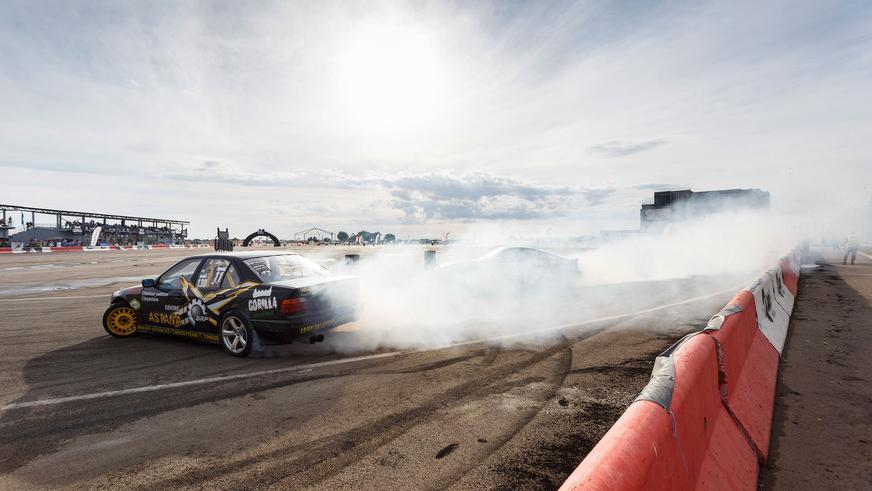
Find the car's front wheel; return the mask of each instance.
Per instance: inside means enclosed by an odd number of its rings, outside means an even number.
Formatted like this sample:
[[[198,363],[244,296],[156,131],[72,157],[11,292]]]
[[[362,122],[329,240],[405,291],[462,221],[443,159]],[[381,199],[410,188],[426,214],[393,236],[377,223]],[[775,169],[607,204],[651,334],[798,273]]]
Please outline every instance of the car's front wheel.
[[[134,335],[137,330],[137,325],[136,312],[126,303],[116,303],[109,307],[104,314],[103,319],[103,326],[107,333],[115,337],[128,337]]]
[[[247,319],[235,313],[231,313],[222,318],[221,325],[221,342],[224,349],[230,354],[234,356],[245,357],[250,353],[253,342],[253,331]]]

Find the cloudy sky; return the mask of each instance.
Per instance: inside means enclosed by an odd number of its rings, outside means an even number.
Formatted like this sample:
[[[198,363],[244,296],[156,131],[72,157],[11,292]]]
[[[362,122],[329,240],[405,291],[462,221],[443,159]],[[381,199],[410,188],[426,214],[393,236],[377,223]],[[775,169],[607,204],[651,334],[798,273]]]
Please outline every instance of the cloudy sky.
[[[193,236],[212,236],[217,225],[242,234],[263,227],[284,237],[307,227],[435,235],[476,225],[516,227],[526,233],[576,234],[638,226],[638,206],[658,189],[759,187],[770,191],[775,209],[868,207],[872,196],[872,7],[870,2],[557,2],[195,2],[5,1],[0,4],[0,199],[2,203],[190,219]]]

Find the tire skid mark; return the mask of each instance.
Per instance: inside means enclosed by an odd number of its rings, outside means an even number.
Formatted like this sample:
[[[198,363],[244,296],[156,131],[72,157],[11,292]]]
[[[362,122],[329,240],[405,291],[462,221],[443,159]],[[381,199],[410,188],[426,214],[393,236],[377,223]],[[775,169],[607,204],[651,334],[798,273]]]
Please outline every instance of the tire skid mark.
[[[607,364],[603,365],[577,368],[570,371],[570,373],[576,374],[595,373],[601,374],[606,373],[622,373],[632,375],[648,373],[650,372],[652,368],[650,364],[638,363],[639,360],[631,360],[637,363],[617,364]]]
[[[192,399],[174,398],[149,399],[148,393],[123,395],[115,405],[121,408],[141,407],[150,402],[161,404],[172,399],[175,404],[160,405],[140,411],[124,412],[113,409],[111,418],[104,418],[67,425],[55,426],[44,434],[48,435],[56,431],[79,427],[84,424],[104,424],[113,420],[129,416],[135,416],[131,421],[173,410],[245,396],[250,394],[329,378],[352,377],[366,375],[366,371],[352,367],[334,367],[333,373],[303,375],[299,372],[282,372],[273,374],[273,381],[261,379],[243,379],[244,383],[238,385],[235,389],[230,386],[200,386],[192,388],[186,387],[171,389],[179,392],[181,396],[188,395],[198,396]],[[42,412],[48,417],[52,417],[50,407],[42,406],[11,409],[6,412],[20,418],[30,415],[40,416]],[[97,414],[87,410],[88,400],[70,404],[68,414],[75,414],[77,409],[84,414]],[[386,360],[373,360],[370,367],[375,367],[395,362],[398,358]],[[136,404],[131,404],[131,400],[139,397],[146,398]],[[4,414],[0,412],[0,423],[4,422]],[[25,437],[24,431],[17,434]],[[0,434],[0,443],[4,435]]]
[[[300,384],[339,377],[351,377],[363,375],[360,370],[352,372],[355,368],[350,366],[328,373],[309,375],[302,375],[298,372],[284,372],[273,375],[282,380],[245,379],[244,383],[234,386],[204,386],[174,389],[178,396],[152,399],[148,393],[132,394],[113,399],[109,404],[94,412],[88,400],[70,404],[65,413],[65,417],[60,420],[49,406],[26,407],[0,412],[0,447],[11,448],[17,444],[19,448],[14,457],[4,458],[0,453],[0,473],[9,473],[22,466],[37,456],[52,452],[62,443],[98,428],[101,432],[110,431],[125,424],[171,411]],[[403,358],[371,360],[370,366],[378,366],[396,361]],[[46,419],[54,420],[52,425],[39,424]]]
[[[583,384],[587,387],[607,387],[611,384],[625,388],[627,400],[620,400],[589,394],[580,400],[576,399],[570,403],[561,397],[563,407],[572,406],[571,412],[545,416],[538,424],[539,428],[554,428],[548,438],[535,439],[516,453],[491,464],[490,468],[493,479],[489,483],[493,489],[526,489],[531,488],[556,489],[578,465],[578,459],[586,455],[620,416],[647,380],[655,357],[678,339],[677,335],[673,338],[660,339],[664,345],[653,349],[649,347],[644,353],[619,363],[601,365],[609,367],[615,366],[648,364],[644,372],[606,370],[602,372],[573,369],[567,376],[573,375],[575,382],[570,378],[569,387],[578,387],[578,380],[600,380],[594,384]],[[637,387],[626,390],[628,386],[617,381],[627,378],[635,378]],[[564,428],[557,424],[558,420],[570,422]]]
[[[466,355],[457,356],[434,362],[427,364],[420,365],[416,367],[396,370],[376,371],[368,371],[369,374],[378,375],[388,375],[411,374],[437,370],[468,361],[473,359],[482,357],[482,353],[478,352],[474,352]]]
[[[396,357],[379,361],[369,360],[364,364],[357,364],[355,373],[346,373],[355,369],[355,364],[350,367],[319,367],[319,370],[331,370],[335,373],[300,378],[299,372],[269,373],[261,380],[250,379],[234,388],[201,386],[181,390],[170,387],[166,396],[157,398],[144,394],[122,394],[116,402],[102,402],[97,407],[83,399],[63,409],[66,414],[72,413],[79,422],[67,422],[67,416],[60,418],[40,408],[10,410],[6,425],[2,424],[4,413],[0,410],[0,445],[4,442],[21,447],[36,447],[36,453],[29,449],[22,452],[31,456],[47,453],[43,449],[91,431],[110,431],[114,428],[142,418],[181,408],[237,397],[250,395],[277,388],[335,377],[376,374],[391,374],[388,370],[381,372],[372,369],[380,365],[387,365],[408,359],[415,352],[409,352]],[[476,373],[469,373],[469,377],[478,376],[476,383],[469,386],[466,393],[450,390],[421,407],[415,408],[415,413],[408,416],[413,419],[393,437],[382,440],[379,435],[372,437],[373,425],[367,425],[358,433],[348,432],[279,450],[279,458],[291,463],[296,467],[301,467],[296,463],[303,460],[316,461],[310,468],[302,467],[300,474],[312,484],[318,484],[331,476],[327,473],[341,471],[341,466],[337,468],[334,464],[345,459],[353,463],[365,458],[381,445],[389,443],[413,428],[415,424],[434,419],[438,411],[446,406],[446,397],[454,397],[458,400],[483,396],[520,386],[516,383],[505,383],[500,380],[511,367],[503,366],[491,367],[497,360],[526,357],[530,353],[521,349],[499,349],[491,347],[475,348],[471,342],[461,344],[466,349],[482,349],[481,358],[482,371],[489,370],[489,375],[480,376]],[[68,433],[57,435],[57,427],[39,434],[40,440],[19,442],[13,435],[4,435],[3,426],[17,430],[21,427],[42,425],[49,419],[58,422],[61,430]],[[292,452],[306,452],[314,444],[323,448],[315,450],[321,452],[332,449],[337,451],[328,460],[322,468],[317,468],[320,463],[315,458],[304,455],[300,458]],[[615,319],[594,319],[603,324],[580,323],[586,327],[585,331],[591,330],[587,336],[572,335],[574,343],[612,326]],[[416,373],[431,371],[459,363],[464,360],[433,362],[429,368],[420,368],[416,371],[396,370],[393,374]],[[251,462],[256,466],[272,471],[283,463],[274,463],[259,456],[253,456]],[[508,437],[499,443],[488,455],[497,451],[523,429],[522,424]],[[348,435],[363,435],[362,443],[352,440],[335,442],[331,446],[331,441]],[[284,477],[280,476],[275,480],[269,474],[262,480],[274,484],[292,476],[289,471]],[[462,472],[443,480],[451,483],[463,477]],[[233,474],[240,469],[224,470],[228,479],[237,479]],[[546,400],[527,421],[532,421],[547,404]],[[15,421],[15,417],[23,413],[30,421]],[[515,370],[523,370],[524,361],[516,364]],[[530,366],[548,359],[544,357],[525,366]],[[4,459],[0,456],[0,473],[4,467]],[[305,478],[306,472],[322,473]],[[116,474],[121,478],[132,469]],[[86,357],[88,353],[83,351],[82,358]],[[206,479],[214,477],[210,472]],[[257,470],[245,470],[241,474]],[[343,452],[350,454],[347,459]],[[83,421],[85,429],[80,429]],[[18,455],[9,459],[19,459]],[[483,464],[480,459],[477,467]],[[569,370],[563,372],[564,378]],[[375,427],[375,433],[381,428]],[[490,376],[495,380],[487,380]],[[99,406],[99,411],[93,410]],[[221,352],[215,351],[216,356]]]
[[[154,385],[129,388],[50,399],[29,400],[7,404],[0,407],[0,413],[29,407],[50,406],[64,403],[68,404],[88,400],[111,398],[151,392],[162,390],[173,390],[184,387],[196,387],[234,380],[244,380],[286,374],[292,374],[317,368],[337,367],[391,357],[396,358],[401,358],[409,354],[405,352],[388,352],[357,357],[330,359],[302,365],[273,368],[251,372],[236,373],[191,380]]]
[[[143,363],[120,366],[104,366],[89,364],[88,370],[94,372],[93,375],[71,378],[61,378],[51,377],[51,382],[35,384],[29,387],[29,391],[47,389],[62,386],[67,386],[74,382],[78,384],[96,381],[104,383],[109,381],[106,376],[106,370],[111,370],[111,376],[125,375],[145,369],[160,367],[164,369],[159,373],[173,373],[173,364],[181,363],[208,357],[224,356],[223,352],[208,352],[200,354],[180,357],[169,360],[163,360],[151,363]],[[28,367],[28,370],[52,367],[61,367],[70,361],[59,361],[42,364],[38,367]],[[93,359],[94,353],[84,352],[80,355],[84,359]],[[69,372],[69,369],[65,370],[58,369],[57,372]],[[49,372],[41,375],[50,375],[53,373]]]
[[[421,350],[417,352],[430,352],[476,345],[481,345],[487,342],[516,340],[536,334],[547,332],[551,333],[571,330],[576,331],[587,326],[586,333],[582,339],[592,333],[599,332],[609,327],[612,322],[629,319],[636,316],[691,303],[730,291],[734,291],[734,286],[726,289],[700,296],[633,312],[593,319],[556,326],[552,326],[496,336],[484,339],[465,341],[429,349]],[[288,369],[275,369],[236,375],[183,381],[158,385],[56,398],[51,400],[35,401],[30,401],[0,406],[0,412],[23,406],[45,405],[71,402],[79,400],[118,396],[132,393],[171,389],[184,385],[190,386],[234,379],[268,375],[284,370],[293,371],[294,367]],[[312,364],[314,366],[334,365],[355,362],[384,357],[399,356],[415,353],[415,351],[395,351],[363,356],[333,360]],[[560,334],[564,339],[566,334]]]
[[[497,443],[478,456],[477,460],[471,461],[462,469],[453,474],[432,483],[427,489],[444,489],[459,481],[467,474],[485,463],[490,456],[498,452],[521,431],[528,426],[557,395],[559,389],[563,386],[572,366],[573,360],[572,343],[564,337],[560,345],[563,349],[554,354],[560,356],[560,369],[551,375],[549,382],[549,389],[539,405],[533,410],[509,433],[489,441]]]
[[[446,392],[454,405],[469,399],[481,399],[488,396],[504,393],[514,389],[524,387],[535,382],[542,382],[544,377],[536,376],[525,377],[514,381],[506,380],[507,376],[500,379],[499,374],[508,375],[525,370],[549,360],[564,349],[564,345],[554,345],[542,351],[526,351],[522,353],[530,355],[529,359],[509,365],[492,367],[492,372],[498,373],[489,373],[480,378],[481,384],[473,384],[472,390],[462,391],[458,397],[453,389]],[[349,463],[356,463],[385,445],[395,440],[416,426],[439,417],[438,410],[445,406],[445,400],[437,397],[432,400],[437,402],[431,412],[425,417],[406,428],[399,434],[385,442],[370,448]],[[501,442],[497,439],[498,445],[485,454],[489,455],[500,448],[507,442],[537,414],[547,402],[547,398],[541,406],[534,411],[526,422],[519,426],[507,437]],[[306,483],[307,486],[316,485],[331,476],[326,474],[315,480]],[[565,370],[560,370],[554,375],[561,379],[565,378]],[[479,464],[475,463],[468,469],[460,472],[464,474]],[[445,481],[454,482],[454,478],[449,478]],[[491,380],[499,381],[494,385]],[[476,387],[480,387],[478,391],[474,391]],[[341,466],[346,467],[348,463]]]
[[[506,381],[496,376],[500,373],[512,373],[535,365],[551,357],[566,347],[556,346],[544,350],[524,360],[499,367],[488,367],[475,374],[475,378],[436,395],[419,406],[387,416],[341,433],[321,438],[310,442],[277,449],[241,459],[213,465],[208,469],[152,483],[151,489],[163,489],[203,483],[218,476],[237,476],[248,487],[268,487],[293,475],[295,487],[312,486],[330,477],[335,470],[346,467],[361,460],[377,449],[397,439],[417,425],[435,418],[448,401],[458,401],[473,396],[484,396],[501,393],[526,384],[526,379],[519,382]],[[258,466],[269,464],[269,474]],[[240,469],[251,469],[248,473],[240,474]]]
[[[485,356],[482,362],[488,365],[493,364],[497,357],[500,351],[499,349],[491,347],[485,347]]]

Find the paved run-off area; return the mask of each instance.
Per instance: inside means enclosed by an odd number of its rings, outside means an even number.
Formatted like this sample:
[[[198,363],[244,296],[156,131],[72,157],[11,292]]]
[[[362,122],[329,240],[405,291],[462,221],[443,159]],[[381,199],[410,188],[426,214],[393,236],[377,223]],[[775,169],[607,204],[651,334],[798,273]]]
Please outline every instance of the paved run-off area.
[[[841,265],[841,258],[831,251],[829,256],[818,258],[819,267],[803,268],[799,291],[782,360],[777,392],[769,466],[761,471],[761,481],[767,489],[872,489],[872,257],[860,254],[855,265]],[[804,262],[812,262],[816,257],[805,257]]]
[[[266,487],[295,488],[554,488],[560,484],[647,382],[654,356],[685,333],[701,325],[732,296],[742,278],[700,278],[607,287],[608,305],[600,305],[592,317],[579,308],[577,324],[547,334],[538,343],[476,342],[447,348],[400,352],[389,346],[341,354],[331,348],[338,339],[345,348],[367,338],[369,325],[352,325],[317,345],[289,345],[264,356],[239,359],[228,356],[217,346],[155,336],[115,339],[104,334],[99,321],[113,289],[136,282],[125,277],[152,277],[189,251],[89,253],[0,257],[0,450],[0,488],[56,487],[165,488],[183,487],[236,488]],[[585,298],[577,296],[571,307],[583,306]],[[414,250],[412,259],[418,264],[422,251]],[[325,248],[309,251],[324,258]],[[550,326],[529,325],[530,331]],[[331,251],[341,261],[341,249]],[[415,318],[405,328],[415,329]]]

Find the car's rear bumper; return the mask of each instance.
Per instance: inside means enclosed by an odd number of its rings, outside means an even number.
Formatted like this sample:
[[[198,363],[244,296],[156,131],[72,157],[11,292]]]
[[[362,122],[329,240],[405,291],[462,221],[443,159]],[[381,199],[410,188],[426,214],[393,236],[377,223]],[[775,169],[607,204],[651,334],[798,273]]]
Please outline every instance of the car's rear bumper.
[[[319,331],[325,331],[355,320],[356,312],[353,308],[344,310],[335,310],[297,316],[286,320],[273,320],[251,319],[251,325],[265,344],[287,344],[297,338],[310,335]]]

